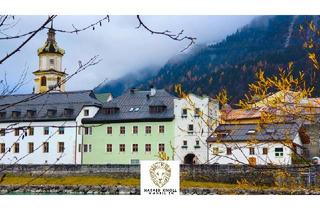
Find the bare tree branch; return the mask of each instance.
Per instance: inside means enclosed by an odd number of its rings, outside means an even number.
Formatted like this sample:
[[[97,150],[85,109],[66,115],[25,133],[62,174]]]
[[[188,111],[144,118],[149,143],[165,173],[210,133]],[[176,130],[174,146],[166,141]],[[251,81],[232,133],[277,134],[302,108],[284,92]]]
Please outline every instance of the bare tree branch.
[[[138,29],[142,27],[143,28],[150,32],[152,34],[163,35],[168,37],[172,39],[172,40],[179,41],[189,40],[189,44],[183,49],[180,51],[182,52],[186,50],[195,43],[196,38],[195,37],[187,36],[183,36],[184,30],[181,30],[179,33],[175,34],[168,30],[162,31],[155,31],[150,28],[146,25],[145,24],[141,19],[140,15],[137,15],[137,17],[139,24],[136,28]]]
[[[36,30],[23,42],[14,50],[10,53],[5,56],[0,60],[0,64],[1,64],[13,55],[20,51],[21,48],[25,45],[40,31],[49,23],[57,16],[53,15],[51,16],[49,16],[47,20]]]

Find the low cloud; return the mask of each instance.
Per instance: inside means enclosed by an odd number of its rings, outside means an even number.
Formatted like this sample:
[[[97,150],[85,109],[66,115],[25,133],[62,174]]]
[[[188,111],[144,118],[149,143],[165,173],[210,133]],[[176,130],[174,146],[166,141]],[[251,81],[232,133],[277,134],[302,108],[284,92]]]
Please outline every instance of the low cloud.
[[[147,31],[143,29],[136,29],[138,22],[135,16],[111,16],[110,23],[104,22],[101,27],[96,27],[95,30],[89,30],[76,34],[57,33],[56,37],[59,47],[65,49],[66,53],[63,59],[63,66],[70,75],[77,67],[79,59],[84,62],[95,55],[99,55],[102,60],[99,64],[88,69],[70,80],[67,85],[67,90],[92,89],[105,79],[115,79],[124,75],[130,72],[137,71],[149,66],[161,66],[165,64],[167,60],[179,53],[188,43],[174,41],[164,36],[152,35]],[[199,44],[216,42],[222,39],[227,35],[232,33],[251,21],[255,17],[251,16],[142,16],[143,21],[152,29],[161,31],[165,30],[169,30],[173,32],[178,32],[183,28],[186,35],[196,37]],[[9,82],[13,85],[17,77],[24,69],[28,69],[26,84],[19,92],[24,93],[31,93],[33,85],[33,77],[32,72],[38,69],[38,59],[36,50],[43,45],[46,39],[46,30],[40,33],[17,54],[0,66],[0,74],[2,79],[6,71]],[[78,27],[84,26],[96,21],[102,17],[96,16],[58,16],[54,22],[54,27],[72,30],[72,23]],[[18,16],[19,21],[15,28],[8,32],[12,34],[24,32],[31,28],[39,26],[46,16]],[[3,57],[8,52],[18,46],[22,40],[5,41],[1,41],[0,55]]]

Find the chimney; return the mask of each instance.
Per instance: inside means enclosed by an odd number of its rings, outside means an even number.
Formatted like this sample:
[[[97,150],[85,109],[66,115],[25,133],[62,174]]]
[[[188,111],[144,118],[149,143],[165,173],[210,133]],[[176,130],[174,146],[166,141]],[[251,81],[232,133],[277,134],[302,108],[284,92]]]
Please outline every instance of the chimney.
[[[156,92],[156,88],[155,88],[152,86],[150,86],[150,96],[155,96]]]
[[[148,101],[150,99],[150,95],[148,94],[146,96]]]

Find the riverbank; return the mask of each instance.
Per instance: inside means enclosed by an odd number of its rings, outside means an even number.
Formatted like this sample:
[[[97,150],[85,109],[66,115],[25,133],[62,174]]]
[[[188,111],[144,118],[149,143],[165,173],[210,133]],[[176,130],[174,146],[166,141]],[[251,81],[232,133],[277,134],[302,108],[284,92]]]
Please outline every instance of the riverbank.
[[[8,185],[0,185],[0,194],[3,195],[5,194],[10,195],[140,195],[140,188],[133,186],[102,186],[66,185],[30,185],[26,186]],[[294,190],[284,189],[239,189],[217,188],[181,188],[180,193],[182,195],[260,195],[264,194],[269,195],[320,195],[320,191],[312,189],[298,189]]]

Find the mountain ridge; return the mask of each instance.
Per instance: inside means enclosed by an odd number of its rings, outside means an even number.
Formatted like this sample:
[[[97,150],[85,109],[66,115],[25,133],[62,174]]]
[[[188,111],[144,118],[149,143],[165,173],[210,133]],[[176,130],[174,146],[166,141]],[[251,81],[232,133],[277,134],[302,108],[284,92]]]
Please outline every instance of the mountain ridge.
[[[231,102],[235,103],[241,98],[248,89],[248,84],[255,80],[255,73],[260,69],[264,69],[267,76],[276,74],[278,68],[286,66],[289,62],[293,61],[295,65],[294,75],[298,74],[299,70],[304,70],[307,78],[311,76],[311,67],[307,57],[306,51],[302,48],[303,42],[298,30],[298,26],[313,18],[312,16],[262,16],[256,18],[249,24],[238,30],[221,41],[215,44],[204,46],[191,53],[185,58],[173,62],[170,60],[153,75],[135,82],[132,86],[138,88],[145,89],[152,85],[158,88],[163,88],[174,94],[174,85],[180,83],[186,92],[192,92],[199,95],[208,95],[213,97],[222,89],[226,89],[231,97]],[[320,90],[319,81],[315,90]],[[104,91],[112,90],[105,87]]]

